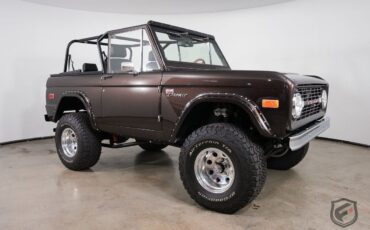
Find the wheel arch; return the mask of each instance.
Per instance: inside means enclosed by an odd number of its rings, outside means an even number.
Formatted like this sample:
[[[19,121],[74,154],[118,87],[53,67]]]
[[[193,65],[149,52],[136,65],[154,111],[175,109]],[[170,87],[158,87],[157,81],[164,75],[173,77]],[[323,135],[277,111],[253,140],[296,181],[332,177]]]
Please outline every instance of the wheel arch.
[[[61,118],[65,111],[75,110],[75,112],[84,111],[87,113],[91,124],[91,127],[96,130],[98,130],[97,125],[96,127],[95,115],[92,108],[90,101],[86,95],[82,92],[78,91],[67,91],[63,93],[58,102],[56,112],[53,118],[53,121],[56,122]]]
[[[239,95],[235,94],[223,93],[208,93],[199,95],[187,103],[184,108],[175,125],[171,135],[171,142],[176,142],[183,129],[186,122],[192,114],[195,109],[200,106],[206,104],[215,104],[220,103],[232,105],[244,112],[248,117],[253,126],[257,129],[259,134],[265,137],[273,137],[274,135],[268,122],[265,117],[262,113],[257,105],[246,97]]]

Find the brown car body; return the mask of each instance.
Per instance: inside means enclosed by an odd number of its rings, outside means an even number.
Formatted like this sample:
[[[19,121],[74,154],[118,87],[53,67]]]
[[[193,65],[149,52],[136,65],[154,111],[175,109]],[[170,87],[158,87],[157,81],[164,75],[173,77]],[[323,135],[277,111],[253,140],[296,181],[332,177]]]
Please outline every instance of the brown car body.
[[[315,113],[303,119],[296,120],[291,117],[292,95],[302,87],[317,87],[328,91],[328,83],[318,76],[307,76],[266,71],[235,71],[228,68],[220,68],[213,66],[185,63],[166,62],[152,33],[152,27],[159,27],[184,32],[199,34],[214,40],[213,36],[177,27],[151,21],[144,25],[123,29],[119,31],[131,30],[137,28],[145,28],[150,36],[154,52],[161,67],[160,71],[137,73],[107,73],[106,68],[101,72],[66,72],[51,75],[47,82],[46,99],[46,120],[56,122],[66,111],[84,109],[88,112],[92,126],[95,130],[110,134],[146,140],[164,142],[174,145],[180,145],[187,135],[201,125],[204,121],[197,121],[200,117],[204,118],[200,112],[211,116],[216,108],[228,106],[245,114],[247,126],[256,130],[258,134],[265,141],[276,141],[283,142],[290,136],[313,124],[325,115],[325,110],[319,110]],[[261,100],[266,99],[279,99],[279,109],[266,109],[261,107]],[[65,66],[67,66],[69,46],[75,42],[93,41],[99,45],[99,39],[117,30],[95,37],[72,41],[68,46]]]
[[[329,127],[330,123],[329,118],[324,118],[327,106],[328,83],[320,77],[265,71],[237,71],[231,70],[213,36],[186,29],[151,21],[144,25],[111,31],[101,35],[70,42],[66,50],[64,72],[50,76],[47,81],[46,100],[46,121],[58,122],[56,129],[55,139],[58,156],[66,167],[73,170],[84,170],[93,166],[98,162],[101,152],[101,147],[117,148],[138,145],[146,151],[159,151],[168,145],[181,146],[179,161],[180,176],[186,190],[197,203],[209,209],[224,213],[234,213],[252,201],[262,190],[266,176],[266,168],[287,170],[298,164],[307,153],[310,141]],[[96,45],[102,68],[99,72],[96,63],[84,63],[81,70],[75,70],[69,48],[73,43],[79,43]],[[180,49],[192,48],[205,44],[207,50],[203,59],[197,50],[186,61],[180,58]],[[178,54],[178,61],[169,61],[164,50],[174,44]],[[140,49],[140,72],[136,71],[138,65],[132,54],[133,48]],[[127,36],[127,31],[141,31],[140,39]],[[112,44],[113,39],[128,41],[134,44]],[[147,61],[144,70],[144,46],[151,48],[147,52]],[[157,31],[163,31],[168,38],[160,40],[157,35]],[[212,52],[219,58],[217,62],[213,62]],[[127,138],[136,138],[134,142],[127,142]],[[109,53],[106,57],[103,45]],[[117,57],[111,54],[123,54]],[[68,71],[70,65],[74,71]],[[144,33],[148,35],[144,40]]]

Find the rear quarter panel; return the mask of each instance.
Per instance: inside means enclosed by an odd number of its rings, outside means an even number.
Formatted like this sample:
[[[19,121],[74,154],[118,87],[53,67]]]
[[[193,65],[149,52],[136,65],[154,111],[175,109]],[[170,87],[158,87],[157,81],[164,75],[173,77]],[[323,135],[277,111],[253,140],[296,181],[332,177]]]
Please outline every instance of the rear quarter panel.
[[[48,78],[46,86],[46,105],[47,115],[50,117],[54,117],[61,99],[65,96],[83,95],[87,98],[90,105],[91,109],[95,116],[101,116],[101,102],[100,104],[101,96],[101,92],[100,75],[69,76],[67,75],[53,75]],[[48,97],[49,92],[54,94],[54,99],[50,100]]]

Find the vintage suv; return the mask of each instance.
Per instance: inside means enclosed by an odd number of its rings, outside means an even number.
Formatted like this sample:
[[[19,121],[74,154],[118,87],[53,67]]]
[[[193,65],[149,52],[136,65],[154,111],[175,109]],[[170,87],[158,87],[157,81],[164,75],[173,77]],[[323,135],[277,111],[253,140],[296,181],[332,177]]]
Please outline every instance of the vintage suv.
[[[317,76],[291,74],[267,71],[235,71],[231,69],[212,35],[156,22],[150,20],[147,24],[121,29],[109,31],[101,35],[72,41],[68,45],[65,58],[64,71],[50,76],[47,81],[46,100],[46,121],[58,122],[55,132],[56,147],[60,159],[65,166],[72,170],[83,170],[94,166],[99,159],[102,147],[117,148],[138,145],[147,151],[159,151],[169,145],[181,147],[179,162],[180,176],[187,191],[196,202],[209,209],[224,213],[233,213],[248,204],[260,193],[266,179],[266,168],[285,170],[289,169],[301,161],[307,153],[310,141],[329,127],[329,118],[324,118],[328,101],[328,82]],[[81,56],[72,56],[71,51],[76,45],[75,51],[80,51]],[[125,142],[133,137],[135,141]]]

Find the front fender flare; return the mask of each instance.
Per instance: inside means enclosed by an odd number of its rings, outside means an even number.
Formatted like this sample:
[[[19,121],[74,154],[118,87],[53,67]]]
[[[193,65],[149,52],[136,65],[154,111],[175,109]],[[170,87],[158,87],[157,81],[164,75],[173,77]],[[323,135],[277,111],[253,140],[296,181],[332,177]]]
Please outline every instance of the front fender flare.
[[[272,130],[267,120],[257,105],[251,100],[246,97],[237,94],[225,93],[204,93],[206,94],[201,94],[197,96],[188,102],[185,106],[177,121],[174,126],[171,136],[171,141],[174,142],[179,132],[181,127],[187,116],[190,112],[197,104],[205,102],[224,102],[233,104],[243,109],[249,116],[254,125],[257,129],[260,134],[266,137],[274,137]]]

